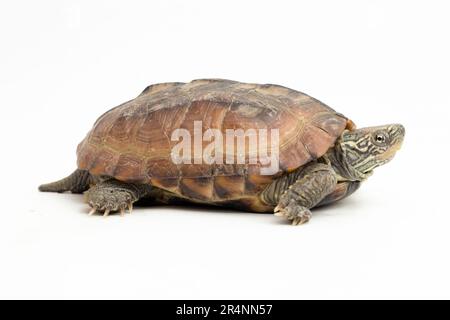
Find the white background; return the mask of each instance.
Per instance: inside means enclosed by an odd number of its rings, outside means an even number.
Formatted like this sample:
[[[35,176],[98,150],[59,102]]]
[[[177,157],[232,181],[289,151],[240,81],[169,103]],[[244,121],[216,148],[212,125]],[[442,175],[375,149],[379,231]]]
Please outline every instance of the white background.
[[[0,86],[1,142],[0,298],[262,298],[266,299],[331,298],[450,298],[450,211],[448,207],[449,190],[450,44],[450,8],[447,1],[213,1],[2,1],[0,5]],[[88,208],[80,195],[38,193],[37,185],[63,177],[75,170],[75,150],[98,116],[110,108],[136,96],[149,84],[168,81],[185,81],[208,77],[226,78],[247,82],[276,83],[306,92],[350,117],[360,126],[400,122],[408,129],[403,148],[391,164],[377,170],[357,194],[337,205],[315,211],[309,224],[293,228],[277,217],[222,210],[162,207],[137,208],[132,216],[88,217]]]

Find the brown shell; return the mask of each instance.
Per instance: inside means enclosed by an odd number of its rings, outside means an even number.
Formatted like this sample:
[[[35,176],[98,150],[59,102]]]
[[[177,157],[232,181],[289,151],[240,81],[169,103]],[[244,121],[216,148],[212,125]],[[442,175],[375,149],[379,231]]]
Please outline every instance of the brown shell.
[[[235,199],[257,194],[276,177],[286,172],[294,170],[314,159],[321,157],[335,142],[351,121],[319,101],[300,92],[277,85],[264,85],[243,83],[227,80],[196,80],[189,83],[163,83],[149,86],[136,98],[109,111],[99,118],[92,129],[78,147],[78,168],[89,170],[92,174],[111,176],[123,181],[131,182],[148,183],[191,199],[210,202]],[[193,134],[193,121],[202,121],[204,131],[210,128],[221,130],[225,135],[225,129],[279,129],[279,155],[280,171],[271,176],[260,175],[260,164],[229,165],[223,164],[191,164],[175,165],[171,159],[171,150],[179,141],[171,141],[172,131],[178,128],[185,128]],[[246,146],[246,160],[256,155],[255,148]],[[204,142],[204,148],[210,142]]]

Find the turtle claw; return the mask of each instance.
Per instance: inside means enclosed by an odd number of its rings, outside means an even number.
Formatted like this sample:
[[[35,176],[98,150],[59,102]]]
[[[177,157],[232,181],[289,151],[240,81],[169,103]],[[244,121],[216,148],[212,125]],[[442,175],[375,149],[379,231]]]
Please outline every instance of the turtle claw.
[[[309,221],[310,217],[303,216],[301,217],[296,217],[293,219],[292,220],[292,225],[295,226],[303,224]]]
[[[274,215],[280,217],[284,217],[290,221],[291,221],[294,226],[303,224],[309,221],[311,217],[311,211],[305,207],[297,205],[295,202],[290,202],[285,208],[281,205],[276,206],[274,210]]]
[[[275,207],[274,211],[274,215],[279,217],[283,217],[285,214],[280,210],[283,210],[279,207],[281,206],[276,206],[278,207]]]
[[[125,205],[119,206],[121,207],[117,209],[119,210],[108,208],[104,208],[93,205],[95,204],[90,203],[88,204],[93,208],[89,211],[88,215],[91,216],[98,212],[103,212],[103,217],[107,217],[109,216],[111,212],[115,212],[118,211],[122,217],[125,216],[126,210],[127,206],[130,214],[131,214],[133,207],[132,203],[129,203]]]

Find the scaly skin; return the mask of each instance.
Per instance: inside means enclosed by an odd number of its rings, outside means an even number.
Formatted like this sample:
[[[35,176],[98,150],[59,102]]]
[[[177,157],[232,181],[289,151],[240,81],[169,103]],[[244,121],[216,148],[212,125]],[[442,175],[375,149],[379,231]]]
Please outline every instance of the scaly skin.
[[[366,128],[349,131],[345,131],[337,141],[335,147],[330,149],[323,157],[305,167],[281,177],[272,183],[260,196],[262,201],[268,204],[277,204],[274,210],[275,215],[285,217],[295,225],[307,222],[311,216],[310,208],[337,201],[351,194],[359,187],[361,182],[371,176],[374,169],[389,162],[402,145],[406,129],[401,125],[395,124],[383,126]],[[340,188],[336,187],[340,182]]]
[[[88,171],[77,169],[72,174],[65,178],[55,182],[46,184],[40,186],[39,190],[43,192],[60,192],[85,193],[86,201],[92,209],[90,212],[91,215],[97,212],[103,212],[104,216],[108,216],[110,212],[120,211],[123,216],[126,208],[131,213],[134,202],[150,194],[152,187],[147,185],[127,183],[121,182],[112,178],[105,178],[92,176]]]
[[[39,190],[42,192],[67,192],[69,191],[73,193],[82,193],[89,189],[90,184],[94,182],[94,177],[92,177],[88,171],[84,170],[76,169],[72,174],[67,177],[55,182],[50,183],[39,186]]]
[[[101,182],[92,187],[85,193],[86,201],[92,209],[89,214],[92,215],[98,211],[103,213],[104,216],[108,216],[110,212],[120,211],[120,214],[123,216],[127,207],[130,213],[132,212],[133,204],[134,203],[151,192],[152,187],[148,185],[125,183],[114,179],[110,179]]]
[[[297,179],[294,183],[289,186],[285,191],[279,190],[279,200],[277,205],[274,210],[276,216],[284,217],[291,221],[294,226],[308,222],[311,217],[310,209],[314,207],[323,199],[335,189],[337,182],[337,177],[333,169],[328,165],[314,162],[303,169],[300,173],[292,173]]]

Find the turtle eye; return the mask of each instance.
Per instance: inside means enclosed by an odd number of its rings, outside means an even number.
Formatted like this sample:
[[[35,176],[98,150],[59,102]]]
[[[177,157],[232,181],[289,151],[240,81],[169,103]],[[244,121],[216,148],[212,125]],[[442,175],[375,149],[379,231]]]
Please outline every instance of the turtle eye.
[[[381,133],[377,133],[374,138],[375,138],[375,142],[378,144],[382,144],[381,145],[386,143],[386,139],[387,140],[385,135]]]

